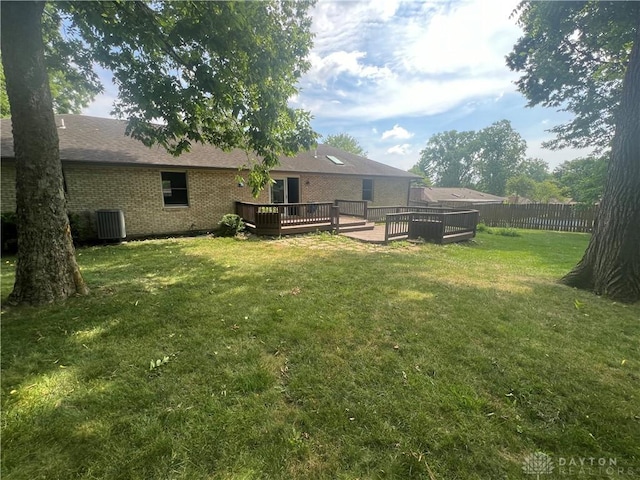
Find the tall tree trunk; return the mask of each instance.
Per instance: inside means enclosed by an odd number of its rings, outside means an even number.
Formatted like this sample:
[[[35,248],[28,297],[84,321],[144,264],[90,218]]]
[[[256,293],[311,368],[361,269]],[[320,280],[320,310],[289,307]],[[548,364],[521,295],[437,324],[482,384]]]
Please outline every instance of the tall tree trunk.
[[[2,2],[1,31],[1,48],[12,121],[16,167],[16,199],[18,234],[18,256],[14,288],[9,298],[10,303],[41,304],[63,299],[75,293],[84,294],[88,292],[77,265],[66,212],[61,163],[59,153],[59,143],[47,73],[44,61],[44,50],[41,27],[44,2]]]
[[[561,281],[568,285],[592,290],[597,294],[601,294],[620,301],[633,302],[640,300],[640,19],[639,17],[633,47],[624,80],[621,102],[616,121],[616,128],[606,182],[598,217],[590,243],[580,263],[568,274]]]

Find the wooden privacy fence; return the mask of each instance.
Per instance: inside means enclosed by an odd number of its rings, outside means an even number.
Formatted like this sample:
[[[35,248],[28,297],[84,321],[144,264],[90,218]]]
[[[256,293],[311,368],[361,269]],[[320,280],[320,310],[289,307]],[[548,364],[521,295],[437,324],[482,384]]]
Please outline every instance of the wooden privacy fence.
[[[595,219],[597,215],[598,207],[594,206],[557,204],[526,204],[522,205],[502,204],[477,204],[472,207],[480,212],[480,222],[491,227],[504,227],[549,230],[573,232],[592,232]]]

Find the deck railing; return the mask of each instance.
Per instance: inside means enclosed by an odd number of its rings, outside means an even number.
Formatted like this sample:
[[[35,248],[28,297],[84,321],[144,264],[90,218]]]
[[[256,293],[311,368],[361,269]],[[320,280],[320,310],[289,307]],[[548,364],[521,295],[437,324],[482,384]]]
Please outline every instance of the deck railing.
[[[446,243],[448,239],[464,236],[470,238],[475,237],[479,213],[475,210],[468,210],[431,207],[412,212],[387,214],[385,222],[385,242],[397,237],[406,236],[410,239],[416,239],[420,238],[439,243]],[[407,207],[411,210],[416,207]]]
[[[387,214],[409,213],[408,207],[402,206],[377,206],[375,207],[368,207],[367,212],[367,220],[375,222],[384,222]]]
[[[309,203],[257,204],[259,203],[236,202],[236,214],[243,218],[249,230],[258,234],[271,235],[280,235],[289,227],[309,225],[317,225],[319,229],[336,229],[338,224],[337,209],[332,202]]]
[[[416,212],[431,213],[439,213],[463,210],[461,211],[468,211],[468,209],[463,209],[447,207],[412,206],[374,206],[376,207],[369,206],[367,209],[367,220],[375,222],[384,222],[386,215],[391,214]]]
[[[335,205],[339,208],[339,212],[341,215],[345,215],[367,219],[368,213],[368,201],[338,200],[335,200]]]
[[[400,237],[419,238],[443,243],[469,238],[475,236],[478,217],[478,211],[474,210],[446,207],[393,206],[385,207],[367,207],[367,202],[338,200],[334,202],[265,204],[244,202],[236,202],[236,213],[243,218],[249,231],[262,235],[279,235],[289,233],[298,233],[327,230],[338,232],[340,225],[340,215],[364,217],[374,221],[385,220],[385,241]]]
[[[443,219],[444,236],[472,232],[475,234],[479,217],[479,212],[476,210],[470,210],[466,211],[454,211],[445,213]]]
[[[396,237],[407,236],[409,232],[409,226],[411,222],[412,213],[393,213],[386,215],[385,226],[385,243]]]

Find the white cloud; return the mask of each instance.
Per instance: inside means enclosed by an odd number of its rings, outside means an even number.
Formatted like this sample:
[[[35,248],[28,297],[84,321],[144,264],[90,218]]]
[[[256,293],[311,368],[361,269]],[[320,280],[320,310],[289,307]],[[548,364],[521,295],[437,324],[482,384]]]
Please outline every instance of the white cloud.
[[[364,33],[367,28],[375,28],[392,20],[400,5],[401,0],[372,0],[368,1],[318,1],[312,12],[313,21],[312,30],[315,35],[314,42],[314,51],[321,55],[342,49],[347,45],[352,46],[361,44],[365,38]]]
[[[387,131],[383,132],[382,136],[382,140],[389,139],[407,139],[413,137],[414,134],[409,132],[405,129],[396,124],[392,129]]]
[[[372,121],[384,119],[394,119],[405,116],[426,116],[438,114],[456,108],[460,108],[474,99],[493,96],[502,91],[513,91],[512,77],[508,76],[484,78],[458,78],[447,80],[440,80],[416,78],[388,78],[373,85],[362,85],[352,90],[351,95],[337,110],[331,103],[331,99],[324,91],[312,96],[307,92],[306,106],[318,117],[329,118],[336,118],[363,121]]]
[[[411,153],[411,146],[412,145],[404,143],[406,144],[396,145],[388,149],[387,150],[386,152],[390,154],[407,155]]]
[[[380,67],[372,65],[366,65],[360,61],[366,57],[366,52],[358,51],[348,51],[341,50],[332,53],[324,57],[312,52],[309,58],[311,66],[303,81],[324,85],[330,80],[335,79],[343,73],[362,79],[378,80],[394,76],[388,67]]]
[[[458,2],[453,4],[445,3],[436,4],[424,3],[420,14],[411,18],[399,33],[399,38],[397,54],[406,70],[430,74],[436,74],[464,72],[468,74],[475,75],[506,69],[504,58],[521,33],[514,20],[509,18],[517,3],[511,0],[493,0],[489,2],[480,0]]]
[[[313,30],[316,34],[314,50],[309,57],[312,67],[300,82],[306,107],[317,117],[355,121],[390,119],[406,116],[428,116],[463,107],[478,99],[493,98],[498,106],[503,96],[516,90],[514,82],[519,77],[507,69],[504,58],[520,34],[519,28],[509,16],[517,4],[517,0],[464,0],[421,3],[396,0],[389,2],[380,0],[374,2],[342,1],[319,1],[313,12]],[[336,96],[343,100],[339,107],[331,102]]]

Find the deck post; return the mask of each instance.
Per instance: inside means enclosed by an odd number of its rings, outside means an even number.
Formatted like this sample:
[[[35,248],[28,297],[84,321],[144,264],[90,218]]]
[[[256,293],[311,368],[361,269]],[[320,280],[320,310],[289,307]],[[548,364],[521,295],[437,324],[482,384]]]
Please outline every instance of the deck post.
[[[332,229],[336,234],[339,233],[339,216],[340,218],[339,207],[337,206],[337,202],[336,200],[336,205],[331,206],[331,227]]]
[[[388,243],[389,233],[389,219],[387,215],[385,215],[385,236],[384,243],[386,244]]]

